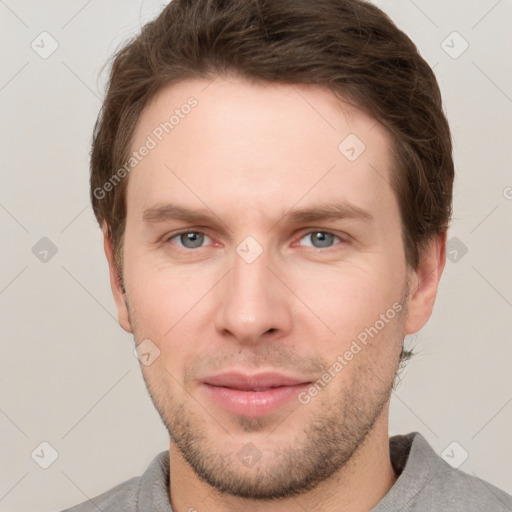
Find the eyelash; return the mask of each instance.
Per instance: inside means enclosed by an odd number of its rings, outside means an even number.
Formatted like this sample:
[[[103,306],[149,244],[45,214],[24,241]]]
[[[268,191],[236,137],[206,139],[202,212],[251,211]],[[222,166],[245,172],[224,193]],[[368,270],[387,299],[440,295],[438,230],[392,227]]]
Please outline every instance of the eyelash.
[[[313,229],[302,234],[298,240],[299,241],[305,237],[314,233],[321,233],[325,234],[332,235],[340,241],[341,244],[347,241],[345,238],[330,231],[319,229]],[[208,234],[202,231],[196,230],[185,230],[174,233],[164,239],[164,243],[171,243],[171,240],[182,235],[191,233],[203,235],[211,239]],[[186,252],[195,251],[205,248],[202,246],[194,249],[190,248],[182,247],[176,244],[172,244],[178,246],[178,250]],[[310,247],[322,252],[328,252],[335,249],[337,247],[335,245],[326,248],[322,248]]]

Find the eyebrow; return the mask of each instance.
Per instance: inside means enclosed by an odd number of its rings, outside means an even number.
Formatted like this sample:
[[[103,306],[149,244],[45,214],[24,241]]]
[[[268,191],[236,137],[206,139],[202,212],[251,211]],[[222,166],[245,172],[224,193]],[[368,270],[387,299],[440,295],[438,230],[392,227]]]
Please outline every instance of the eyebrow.
[[[374,217],[371,213],[347,201],[331,203],[300,209],[289,209],[275,225],[283,221],[297,224],[307,222],[312,222],[341,219],[347,218],[352,219],[357,219],[369,222],[373,221]],[[167,203],[146,209],[143,213],[143,222],[149,225],[176,219],[187,221],[193,223],[211,223],[214,217],[220,220],[218,216],[212,211],[191,209],[174,203]]]
[[[302,209],[292,209],[283,217],[295,223],[320,221],[333,219],[333,220],[346,218],[363,220],[372,222],[374,216],[369,212],[347,201],[339,203],[330,203]]]

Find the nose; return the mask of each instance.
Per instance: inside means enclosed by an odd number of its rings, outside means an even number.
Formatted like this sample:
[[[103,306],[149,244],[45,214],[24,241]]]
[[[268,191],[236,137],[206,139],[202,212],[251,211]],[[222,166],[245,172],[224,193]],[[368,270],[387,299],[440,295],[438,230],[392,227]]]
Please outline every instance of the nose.
[[[217,289],[217,309],[215,317],[216,329],[222,336],[235,338],[241,344],[256,344],[268,339],[271,334],[273,338],[282,336],[290,331],[292,327],[292,307],[293,295],[282,282],[287,280],[281,273],[278,264],[264,251],[255,261],[249,262],[235,252],[232,269],[222,281]]]

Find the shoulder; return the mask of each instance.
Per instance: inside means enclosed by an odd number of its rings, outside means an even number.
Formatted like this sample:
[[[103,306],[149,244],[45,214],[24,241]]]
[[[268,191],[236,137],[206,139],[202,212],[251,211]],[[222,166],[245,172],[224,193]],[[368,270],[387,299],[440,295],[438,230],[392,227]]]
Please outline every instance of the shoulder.
[[[82,503],[62,511],[63,512],[96,512],[100,510],[103,512],[122,510],[126,512],[136,511],[136,509],[141,479],[141,477],[136,477],[124,482],[101,494]]]
[[[430,484],[425,487],[421,500],[427,504],[432,506],[443,503],[445,507],[451,506],[448,510],[460,510],[466,512],[479,512],[486,510],[497,512],[512,512],[512,497],[499,488],[484,480],[452,467],[440,458],[439,467]]]
[[[403,471],[395,485],[402,487],[404,492],[409,494],[410,503],[415,511],[439,510],[473,512],[489,511],[498,512],[512,511],[512,497],[507,493],[482,479],[464,472],[451,466],[436,453],[421,434],[416,432],[403,436],[397,436],[390,441],[390,445],[395,447],[395,454],[399,453],[404,462]]]
[[[112,512],[121,510],[125,512],[136,512],[142,510],[157,510],[161,512],[172,512],[168,495],[169,465],[169,451],[156,455],[142,476],[132,478],[99,495],[71,508],[61,511],[65,512]]]

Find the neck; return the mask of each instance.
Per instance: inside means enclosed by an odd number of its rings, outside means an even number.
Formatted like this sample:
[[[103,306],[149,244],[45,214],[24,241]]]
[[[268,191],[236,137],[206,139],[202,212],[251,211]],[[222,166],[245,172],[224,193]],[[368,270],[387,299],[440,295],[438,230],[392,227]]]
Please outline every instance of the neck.
[[[211,512],[287,512],[291,510],[314,510],[320,512],[343,512],[357,510],[363,512],[369,512],[376,506],[392,487],[397,478],[392,467],[390,459],[388,429],[388,409],[386,408],[372,430],[348,462],[339,471],[310,491],[298,496],[273,501],[244,499],[221,493],[200,479],[184,459],[172,440],[170,446],[170,500],[174,512],[189,512],[207,510]]]

